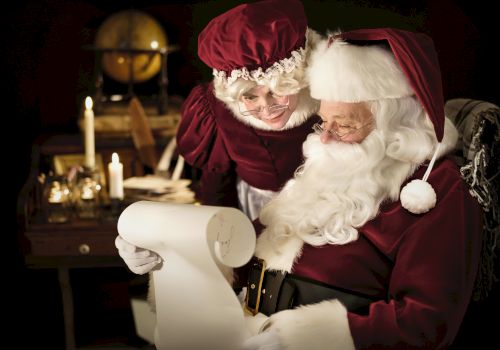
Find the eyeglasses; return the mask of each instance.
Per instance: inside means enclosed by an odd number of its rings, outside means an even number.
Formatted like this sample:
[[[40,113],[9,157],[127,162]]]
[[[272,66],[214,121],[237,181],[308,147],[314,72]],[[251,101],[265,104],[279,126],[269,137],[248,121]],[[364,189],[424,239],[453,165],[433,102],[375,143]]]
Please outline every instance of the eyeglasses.
[[[333,128],[327,130],[323,127],[324,121],[320,123],[315,123],[312,128],[318,135],[326,131],[329,134],[335,136],[340,140],[345,137],[353,134],[369,126],[373,125],[373,122],[370,122],[361,126],[361,127],[357,128],[346,126],[338,126],[338,124],[333,121]]]
[[[262,113],[267,109],[268,113],[271,114],[285,110],[289,108],[289,100],[287,95],[282,97],[276,97],[275,99],[283,103],[275,104],[268,106],[259,106],[256,102],[248,101],[238,103],[239,111],[241,115],[246,116],[260,115]],[[245,104],[245,107],[250,108],[247,110],[241,110],[241,104]]]

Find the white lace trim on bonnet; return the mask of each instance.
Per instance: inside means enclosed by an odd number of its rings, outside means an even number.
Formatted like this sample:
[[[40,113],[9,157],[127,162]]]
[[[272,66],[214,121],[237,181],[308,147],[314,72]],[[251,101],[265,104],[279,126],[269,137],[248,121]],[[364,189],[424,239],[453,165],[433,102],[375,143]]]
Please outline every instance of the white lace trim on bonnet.
[[[300,48],[291,52],[291,56],[278,61],[264,71],[261,67],[257,69],[250,71],[245,67],[238,69],[232,70],[229,77],[226,76],[226,72],[213,69],[213,74],[214,78],[217,82],[226,80],[226,84],[230,85],[235,82],[238,78],[242,78],[246,80],[257,81],[264,78],[265,79],[272,77],[273,75],[292,72],[295,68],[303,64],[305,60],[306,52],[305,48]]]

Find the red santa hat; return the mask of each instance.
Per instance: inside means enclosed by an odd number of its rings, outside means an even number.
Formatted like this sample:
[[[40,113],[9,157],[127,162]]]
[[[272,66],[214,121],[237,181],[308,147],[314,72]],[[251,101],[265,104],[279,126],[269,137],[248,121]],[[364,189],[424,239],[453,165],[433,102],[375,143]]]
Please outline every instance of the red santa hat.
[[[291,72],[305,61],[305,50],[307,22],[302,3],[297,0],[267,0],[254,3],[240,5],[220,15],[209,22],[198,38],[198,54],[201,60],[213,69],[215,79],[223,79],[229,84],[240,78],[257,81],[260,79],[284,72]]]
[[[401,192],[400,197],[403,207],[415,214],[424,213],[435,206],[436,200],[435,192],[427,181],[438,153],[444,132],[444,102],[438,58],[431,38],[424,34],[389,28],[380,29],[363,29],[331,35],[328,40],[321,44],[313,54],[308,72],[312,97],[328,101],[357,102],[416,95],[433,125],[438,143],[428,168],[422,180],[415,180],[406,185]],[[388,44],[390,50],[380,44]]]

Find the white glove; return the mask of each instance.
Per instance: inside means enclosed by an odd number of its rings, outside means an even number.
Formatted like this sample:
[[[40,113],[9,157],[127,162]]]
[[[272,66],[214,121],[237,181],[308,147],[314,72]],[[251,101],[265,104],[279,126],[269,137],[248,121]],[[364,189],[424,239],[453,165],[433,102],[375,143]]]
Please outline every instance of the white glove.
[[[283,350],[283,347],[279,338],[275,330],[270,329],[270,330],[265,331],[256,335],[245,340],[242,347],[243,350]]]
[[[247,287],[243,287],[241,291],[237,296],[240,303],[241,304],[243,304],[245,302],[247,291]]]
[[[160,257],[155,253],[151,251],[146,249],[140,248],[126,241],[125,241],[119,234],[115,240],[115,245],[118,250],[120,256],[124,261],[130,270],[135,273],[141,275],[149,272],[157,265],[162,261]]]

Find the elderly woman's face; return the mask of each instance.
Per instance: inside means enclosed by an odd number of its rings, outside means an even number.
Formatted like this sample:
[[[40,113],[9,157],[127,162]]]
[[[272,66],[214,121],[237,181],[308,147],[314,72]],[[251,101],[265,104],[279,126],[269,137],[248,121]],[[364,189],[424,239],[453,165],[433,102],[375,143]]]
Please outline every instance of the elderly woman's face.
[[[240,106],[240,113],[245,116],[253,117],[263,121],[265,123],[270,127],[276,130],[281,129],[289,120],[297,105],[298,99],[298,94],[282,96],[274,93],[266,86],[256,86],[242,95]]]
[[[321,142],[326,143],[332,141],[339,141],[349,143],[360,143],[368,136],[375,126],[375,121],[367,103],[363,102],[353,103],[322,101],[320,107],[318,114],[322,118],[322,123],[316,124],[314,129],[320,136]]]

